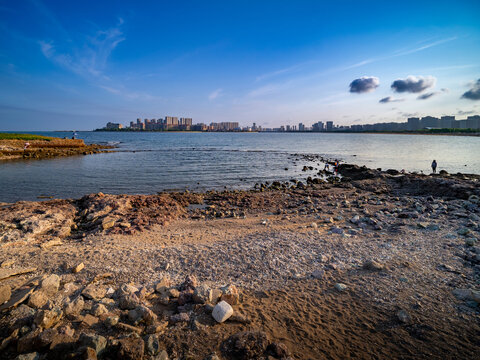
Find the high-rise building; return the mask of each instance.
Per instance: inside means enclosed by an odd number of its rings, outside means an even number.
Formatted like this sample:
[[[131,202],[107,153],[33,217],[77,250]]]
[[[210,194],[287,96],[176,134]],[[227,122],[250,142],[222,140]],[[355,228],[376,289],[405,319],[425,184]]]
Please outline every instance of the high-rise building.
[[[334,127],[333,126],[333,121],[327,121],[326,124],[326,131],[332,131]]]
[[[411,117],[407,119],[408,125],[407,124],[407,129],[411,131],[415,131],[420,129],[420,118],[416,117]]]
[[[453,125],[455,121],[455,116],[442,116],[440,120],[440,127],[443,128],[452,128]]]
[[[421,127],[424,128],[439,128],[440,126],[440,119],[435,117],[429,116],[425,116],[427,117],[422,117],[421,122]]]
[[[305,127],[303,123],[299,123],[298,128],[299,131],[305,131]]]
[[[480,129],[480,115],[475,115],[473,116],[468,116],[466,120],[466,127],[470,129]]]

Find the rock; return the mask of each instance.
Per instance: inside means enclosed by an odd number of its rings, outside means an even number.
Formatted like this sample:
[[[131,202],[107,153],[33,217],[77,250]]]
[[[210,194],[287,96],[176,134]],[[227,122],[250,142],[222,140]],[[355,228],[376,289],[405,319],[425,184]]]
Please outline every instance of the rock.
[[[155,360],[169,360],[169,358],[167,352],[164,350],[162,350],[155,358]]]
[[[236,305],[240,303],[240,298],[239,293],[235,285],[228,285],[219,289],[222,290],[222,295],[220,300],[225,301],[231,305]]]
[[[72,271],[73,273],[77,273],[84,269],[85,266],[83,262],[79,264],[72,269]]]
[[[47,329],[52,327],[60,321],[63,315],[62,311],[59,307],[55,307],[51,310],[41,310],[35,315],[34,322],[36,325],[42,328]]]
[[[35,331],[32,331],[23,336],[19,339],[18,338],[17,347],[17,352],[20,353],[30,352],[36,349],[37,345],[37,337],[40,335],[41,331],[40,329],[36,329]]]
[[[85,298],[97,301],[101,300],[106,294],[106,288],[102,286],[97,286],[93,284],[91,284],[84,288],[84,289],[81,294],[82,294]]]
[[[114,218],[107,217],[103,219],[102,224],[102,229],[105,230],[109,229],[115,226],[116,220],[115,218]]]
[[[41,244],[40,247],[45,250],[50,248],[54,246],[58,246],[63,244],[64,243],[60,240],[62,239],[55,239],[51,240]]]
[[[37,347],[42,348],[48,347],[54,340],[58,335],[58,331],[55,329],[50,328],[45,330],[41,332],[37,338]]]
[[[200,285],[195,288],[195,290],[193,294],[193,301],[196,303],[202,304],[209,303],[212,301],[212,289],[205,285]]]
[[[267,348],[268,340],[266,333],[259,331],[244,331],[230,336],[222,345],[222,351],[229,356],[233,358],[245,360],[262,358]]]
[[[150,309],[144,306],[140,306],[134,309],[133,309],[128,312],[128,316],[130,321],[137,325],[141,322],[145,323],[147,325],[151,325],[157,321],[157,315],[153,313],[154,312]]]
[[[233,314],[233,309],[228,302],[222,300],[215,306],[212,312],[212,316],[218,323],[222,323],[232,316]]]
[[[397,312],[396,315],[399,321],[405,324],[407,324],[411,322],[411,318],[409,314],[404,310],[401,310]]]
[[[128,284],[122,284],[115,293],[115,297],[119,298],[126,295],[135,295],[139,290],[138,288],[132,285]]]
[[[25,268],[5,269],[0,269],[0,280],[2,280],[8,278],[12,276],[19,275],[36,271],[38,269],[35,267],[31,267],[29,268]]]
[[[121,331],[134,332],[140,334],[142,333],[142,329],[138,327],[132,326],[131,325],[120,322],[119,322],[114,326],[118,329],[123,330]]]
[[[104,314],[108,313],[108,311],[106,307],[103,304],[97,303],[92,308],[91,312],[94,316],[98,317]]]
[[[145,346],[146,354],[154,356],[160,353],[160,345],[159,340],[157,335],[151,334],[146,337],[145,342]]]
[[[315,279],[320,279],[324,277],[325,273],[325,272],[326,271],[322,270],[316,269],[318,270],[314,270],[311,274],[311,278],[312,277]]]
[[[470,234],[471,231],[467,228],[462,228],[460,229],[456,232],[460,235],[466,236],[466,235]]]
[[[13,308],[24,302],[30,295],[34,290],[34,286],[30,288],[23,288],[15,292],[7,302],[0,306],[0,312],[7,309]]]
[[[235,322],[244,324],[248,324],[251,323],[251,320],[244,315],[239,313],[235,313],[227,320],[230,322]]]
[[[58,292],[60,284],[60,278],[57,274],[52,274],[44,279],[41,283],[40,288],[47,296],[52,296],[56,294]]]
[[[471,246],[471,247],[475,246],[476,242],[477,244],[477,239],[475,238],[467,238],[466,240],[465,238],[465,243],[467,246]]]
[[[181,322],[187,322],[190,320],[190,316],[186,313],[183,312],[181,313],[170,316],[170,320],[173,324]]]
[[[110,316],[106,318],[104,322],[107,327],[113,327],[117,325],[119,321],[119,317],[117,316]]]
[[[155,291],[160,292],[162,288],[167,288],[171,286],[171,281],[168,275],[164,275],[155,285]]]
[[[453,289],[453,294],[457,299],[465,301],[476,301],[474,302],[480,303],[480,291],[476,290],[468,289],[455,289],[454,291]]]
[[[190,289],[194,290],[196,287],[198,282],[195,276],[193,275],[188,275],[185,279],[181,286],[181,289],[185,290]]]
[[[384,264],[382,264],[374,260],[368,260],[363,264],[363,268],[367,270],[378,271],[380,271],[384,269],[385,268]]]
[[[82,319],[82,323],[86,326],[91,327],[95,325],[99,322],[99,319],[96,317],[90,314],[86,314]]]
[[[329,230],[333,233],[336,234],[343,234],[344,232],[345,231],[341,228],[337,227],[333,227]]]
[[[96,352],[93,348],[89,347],[85,347],[80,350],[80,359],[85,360],[97,360],[98,358]]]
[[[68,325],[63,325],[58,328],[59,335],[60,334],[61,334],[65,335],[69,337],[73,337],[75,333],[75,330],[73,329]]]
[[[347,289],[347,285],[340,283],[338,283],[334,285],[334,287],[337,291],[342,292],[346,290]]]
[[[135,294],[126,294],[128,295],[123,295],[119,300],[119,305],[120,309],[125,310],[132,310],[139,306],[140,302],[138,298]]]
[[[360,222],[360,218],[359,215],[356,215],[350,219],[350,222],[354,224],[358,224]]]
[[[69,316],[75,316],[79,315],[84,308],[85,304],[83,299],[80,295],[74,299],[65,303],[64,310],[66,315]]]
[[[31,353],[25,354],[21,354],[16,357],[15,360],[39,360],[40,358],[39,354],[37,352],[33,352]]]
[[[45,294],[43,290],[37,290],[31,294],[28,301],[28,305],[33,308],[41,308],[47,303],[48,299],[47,295]]]
[[[289,358],[290,354],[286,345],[282,343],[275,342],[270,344],[267,348],[267,350],[270,354],[276,358],[280,359],[284,359]]]
[[[92,335],[82,333],[79,339],[79,343],[84,346],[89,347],[95,350],[96,354],[99,355],[103,353],[106,347],[107,343],[107,341],[105,337],[96,334]]]
[[[127,338],[119,340],[118,345],[117,358],[120,359],[131,360],[135,360],[142,359],[144,355],[144,341],[140,338],[135,338],[129,337],[131,338]]]
[[[3,304],[9,300],[10,300],[11,296],[11,290],[10,286],[6,285],[2,285],[1,287],[0,285],[0,305]]]
[[[317,223],[313,222],[314,223],[311,223],[310,227],[314,229],[317,229],[318,227]]]

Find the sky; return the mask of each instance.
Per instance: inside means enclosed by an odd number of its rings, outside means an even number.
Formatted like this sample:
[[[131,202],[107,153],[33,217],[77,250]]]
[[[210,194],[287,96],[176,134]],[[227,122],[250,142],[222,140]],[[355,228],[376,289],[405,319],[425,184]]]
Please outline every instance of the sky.
[[[303,123],[308,126],[318,121],[332,121],[339,126],[393,121],[402,122],[409,116],[431,116],[454,115],[460,119],[480,112],[480,1],[417,1],[283,1],[94,1],[0,0],[0,130],[90,130],[104,126],[108,121],[126,124],[138,118],[160,118],[165,116],[192,117],[194,122],[238,121],[242,127],[254,123],[268,128]]]

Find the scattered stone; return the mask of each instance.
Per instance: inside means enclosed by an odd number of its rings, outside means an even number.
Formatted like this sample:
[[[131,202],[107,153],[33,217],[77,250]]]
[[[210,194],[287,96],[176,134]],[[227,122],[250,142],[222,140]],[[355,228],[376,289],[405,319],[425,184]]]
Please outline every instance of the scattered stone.
[[[405,324],[407,324],[411,322],[411,318],[409,314],[404,310],[401,310],[397,312],[396,315],[399,321]]]
[[[119,322],[114,326],[117,328],[124,331],[130,332],[134,332],[140,334],[141,334],[143,330],[141,328],[133,326],[120,322]]]
[[[84,289],[81,294],[86,298],[89,299],[97,301],[101,300],[106,294],[106,288],[102,286],[98,286],[94,284],[91,284],[84,288]]]
[[[190,315],[189,317],[188,313],[183,312],[181,313],[170,316],[170,322],[174,324],[182,322],[188,322],[190,319]]]
[[[52,327],[60,321],[63,315],[62,311],[59,307],[55,307],[51,310],[41,310],[35,315],[34,322],[36,325],[42,328],[47,329]]]
[[[82,323],[89,327],[91,327],[97,324],[98,324],[99,320],[98,318],[90,314],[86,314],[82,319]]]
[[[119,317],[117,316],[110,316],[106,318],[104,322],[107,327],[113,327],[117,325],[119,321]]]
[[[131,337],[119,340],[118,345],[117,358],[120,359],[131,360],[135,360],[142,359],[144,355],[144,341],[140,338],[136,338]]]
[[[85,266],[83,262],[79,264],[72,269],[72,271],[73,273],[77,273],[84,269]]]
[[[0,280],[2,280],[8,278],[12,276],[24,274],[36,271],[37,269],[36,267],[33,267],[29,268],[25,268],[5,269],[0,269]]]
[[[222,351],[228,356],[238,359],[246,360],[253,359],[262,358],[267,348],[268,342],[267,336],[264,332],[258,331],[244,331],[230,336],[222,345]]]
[[[51,240],[41,244],[40,247],[45,250],[50,248],[54,246],[58,246],[63,244],[63,242],[59,239],[54,239],[52,240]]]
[[[84,346],[89,347],[95,350],[96,354],[96,355],[100,355],[105,349],[107,344],[107,341],[105,337],[98,335],[95,334],[93,335],[82,333],[79,339],[79,343]]]
[[[196,287],[194,292],[193,295],[193,301],[196,303],[203,304],[208,303],[212,301],[212,289],[207,286],[202,284]]]
[[[363,268],[367,270],[376,271],[380,271],[384,269],[385,267],[385,265],[374,260],[368,260],[363,264]]]
[[[145,348],[147,355],[151,355],[153,356],[157,355],[160,351],[160,345],[159,340],[157,335],[151,334],[146,337],[145,342]]]
[[[98,317],[104,314],[108,313],[108,311],[106,307],[103,304],[97,303],[92,308],[91,312],[94,316]]]
[[[45,278],[41,283],[40,289],[48,296],[52,296],[56,294],[58,292],[60,284],[60,278],[57,274],[52,274]]]
[[[19,290],[15,292],[7,302],[0,306],[0,311],[3,311],[7,309],[13,308],[19,305],[25,301],[30,295],[34,290],[34,286],[29,288],[24,288]]]
[[[37,290],[30,295],[28,302],[28,306],[35,308],[41,308],[47,303],[48,299],[47,295],[45,294],[43,290]]]
[[[325,273],[325,272],[326,271],[322,270],[316,269],[318,270],[314,270],[311,274],[311,278],[312,277],[315,279],[320,279],[324,277]]]
[[[40,358],[39,354],[37,352],[33,352],[31,353],[25,354],[21,354],[16,357],[15,360],[39,360]]]
[[[221,292],[222,290],[221,301],[225,301],[231,305],[236,305],[240,303],[240,296],[238,290],[235,285],[230,285],[220,288]]]
[[[218,323],[222,323],[228,319],[233,315],[233,309],[228,302],[227,302],[223,300],[216,304],[212,312],[212,316]]]
[[[164,350],[162,350],[155,358],[155,360],[169,360],[169,358],[167,352]]]
[[[0,288],[0,305],[5,303],[6,301],[10,300],[11,296],[11,290],[10,286],[6,285],[1,285]]]
[[[119,300],[119,305],[120,309],[125,310],[132,310],[139,306],[140,302],[138,298],[135,294],[126,294],[128,295],[123,295]]]
[[[337,291],[342,292],[346,290],[347,289],[347,285],[340,283],[338,283],[334,285],[334,287]]]
[[[69,316],[75,316],[79,315],[84,308],[85,304],[83,299],[80,295],[74,299],[70,301],[67,300],[64,306],[64,310],[66,315]]]

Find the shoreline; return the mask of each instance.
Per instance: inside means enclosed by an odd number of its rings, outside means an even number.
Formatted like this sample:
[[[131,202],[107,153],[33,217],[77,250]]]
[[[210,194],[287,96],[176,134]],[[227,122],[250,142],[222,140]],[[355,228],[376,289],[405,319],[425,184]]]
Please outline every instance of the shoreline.
[[[86,145],[82,139],[71,139],[49,138],[45,140],[43,140],[0,139],[0,161],[28,159],[35,159],[35,160],[59,157],[82,155],[87,155],[107,152],[115,147],[107,145],[91,144]],[[27,143],[30,144],[25,148]]]
[[[101,356],[107,359],[117,358],[129,349],[145,360],[153,342],[171,358],[207,359],[214,352],[223,359],[266,357],[299,359],[318,358],[347,358],[353,353],[360,358],[446,358],[472,358],[479,352],[480,316],[479,300],[480,256],[480,176],[463,174],[430,176],[376,170],[343,163],[338,169],[342,177],[328,180],[313,177],[307,182],[272,182],[247,191],[166,192],[155,195],[125,195],[91,194],[78,199],[20,202],[0,205],[0,272],[18,273],[0,281],[0,287],[8,286],[13,294],[31,291],[26,297],[0,316],[0,353],[8,360],[19,353],[60,354],[81,352],[102,338]],[[230,303],[234,315],[223,324],[213,320],[211,312],[217,301],[222,299]],[[58,310],[63,313],[48,326],[44,321],[46,315]],[[56,290],[47,294],[48,285],[56,277]],[[38,276],[47,276],[47,280],[31,280]],[[30,321],[23,314],[34,314]],[[46,303],[39,302],[42,293]]]

